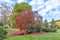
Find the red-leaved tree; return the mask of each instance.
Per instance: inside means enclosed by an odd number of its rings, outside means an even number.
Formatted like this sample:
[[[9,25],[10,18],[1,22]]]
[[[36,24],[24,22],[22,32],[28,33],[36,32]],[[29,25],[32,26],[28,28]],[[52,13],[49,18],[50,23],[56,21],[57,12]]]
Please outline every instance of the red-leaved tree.
[[[20,13],[16,18],[16,25],[18,29],[19,27],[21,32],[24,31],[25,31],[25,29],[29,27],[33,27],[33,25],[35,21],[34,12],[33,12],[30,10],[25,10],[21,12]]]

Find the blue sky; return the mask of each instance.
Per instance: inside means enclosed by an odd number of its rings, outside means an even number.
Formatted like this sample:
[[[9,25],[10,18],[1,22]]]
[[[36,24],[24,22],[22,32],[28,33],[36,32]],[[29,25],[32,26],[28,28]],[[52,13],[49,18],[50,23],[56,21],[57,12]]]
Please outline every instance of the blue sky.
[[[32,10],[34,11],[38,11],[38,12],[43,18],[43,20],[46,19],[49,21],[51,21],[52,17],[53,18],[56,20],[60,19],[60,0],[0,0],[0,4],[2,2],[6,2],[10,4],[8,5],[14,5],[16,3],[26,2],[30,4],[28,5],[32,5]]]

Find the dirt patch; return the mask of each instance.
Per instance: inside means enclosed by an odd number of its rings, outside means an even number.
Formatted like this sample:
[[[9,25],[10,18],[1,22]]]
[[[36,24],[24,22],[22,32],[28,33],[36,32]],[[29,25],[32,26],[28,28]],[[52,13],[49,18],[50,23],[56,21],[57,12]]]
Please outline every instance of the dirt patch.
[[[37,35],[44,34],[44,32],[33,32],[29,34],[24,33],[19,31],[20,32],[13,32],[8,35],[11,36],[15,36],[26,35]]]

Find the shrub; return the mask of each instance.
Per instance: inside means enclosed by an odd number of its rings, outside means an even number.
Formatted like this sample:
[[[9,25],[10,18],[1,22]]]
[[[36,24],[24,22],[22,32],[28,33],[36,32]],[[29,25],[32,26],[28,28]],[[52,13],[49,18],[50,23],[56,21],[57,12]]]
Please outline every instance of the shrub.
[[[56,25],[51,25],[50,28],[51,33],[52,32],[56,32],[57,30],[57,29]]]
[[[40,32],[41,31],[41,27],[34,27],[33,31],[36,32]]]
[[[7,31],[0,28],[0,40],[4,40],[5,37],[6,39]]]
[[[49,33],[50,32],[56,32],[58,30],[56,29],[50,29]]]
[[[3,26],[3,23],[0,22],[0,26]]]
[[[50,28],[51,26],[51,32],[56,32],[57,30],[57,24],[56,26],[55,22],[53,18],[52,20]]]
[[[56,32],[57,30],[58,29],[53,29],[53,32]]]
[[[55,29],[51,28],[43,28],[42,31],[47,32],[56,32],[57,31],[56,27]]]
[[[48,32],[48,29],[47,28],[43,28],[42,31],[44,32]]]
[[[33,28],[31,27],[27,28],[26,29],[26,33],[29,34],[33,32]]]
[[[42,29],[42,31],[47,32],[56,32],[57,30],[56,25],[54,19],[52,19],[51,25],[48,25],[48,23],[46,19],[44,23],[45,23],[45,28]]]

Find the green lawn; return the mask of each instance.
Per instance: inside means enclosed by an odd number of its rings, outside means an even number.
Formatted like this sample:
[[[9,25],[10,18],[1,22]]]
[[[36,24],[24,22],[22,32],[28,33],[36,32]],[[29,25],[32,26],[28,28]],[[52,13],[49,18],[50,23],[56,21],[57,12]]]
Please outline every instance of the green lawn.
[[[4,40],[60,40],[60,30],[57,31],[59,32],[53,33],[47,33],[40,35],[25,35],[21,36],[9,37],[6,39]]]

